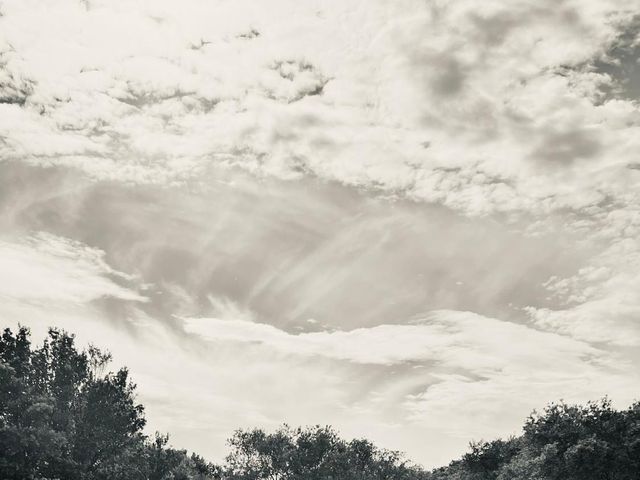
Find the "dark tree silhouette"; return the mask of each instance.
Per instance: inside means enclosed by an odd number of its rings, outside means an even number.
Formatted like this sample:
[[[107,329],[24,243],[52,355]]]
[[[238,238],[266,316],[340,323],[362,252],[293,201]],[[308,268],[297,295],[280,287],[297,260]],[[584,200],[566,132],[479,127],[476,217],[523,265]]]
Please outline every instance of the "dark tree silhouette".
[[[349,442],[342,439],[329,427],[291,428],[285,425],[275,432],[270,434],[258,429],[247,431],[239,430],[229,441],[232,450],[227,459],[226,477],[230,480],[255,480],[259,479],[282,480],[313,480],[336,479],[371,480],[412,479],[427,478],[427,474],[417,467],[410,464],[397,452],[379,449],[367,440],[353,440]]]
[[[482,480],[640,480],[640,403],[636,403],[626,410],[618,411],[613,409],[608,398],[582,406],[562,403],[552,404],[539,413],[535,412],[526,420],[522,437],[472,444],[470,452],[448,466],[433,472],[434,479]]]
[[[27,328],[21,327],[15,335],[10,329],[5,330],[0,341],[0,478],[4,480],[44,479],[87,480],[148,479],[167,480],[213,478],[216,471],[214,466],[207,463],[197,456],[188,456],[186,451],[167,448],[168,437],[158,436],[150,442],[142,432],[145,425],[144,408],[135,401],[135,385],[130,381],[127,369],[123,368],[115,372],[101,373],[108,365],[111,356],[94,347],[81,351],[76,348],[73,335],[53,329],[49,330],[48,337],[40,348],[32,349]]]

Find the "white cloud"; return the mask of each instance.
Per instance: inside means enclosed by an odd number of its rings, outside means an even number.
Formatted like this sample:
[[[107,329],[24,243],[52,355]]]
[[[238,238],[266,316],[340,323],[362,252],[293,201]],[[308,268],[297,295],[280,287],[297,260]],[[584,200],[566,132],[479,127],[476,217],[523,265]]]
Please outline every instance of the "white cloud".
[[[618,346],[637,347],[640,343],[640,247],[638,240],[640,236],[640,215],[629,207],[629,211],[613,212],[590,224],[586,222],[585,228],[596,232],[591,234],[607,246],[584,267],[573,276],[566,278],[553,278],[547,283],[551,293],[564,300],[564,306],[555,309],[530,307],[527,309],[533,321],[541,327],[590,342],[603,342]]]
[[[78,242],[44,233],[15,241],[0,240],[0,297],[5,302],[36,302],[42,304],[59,302],[72,303],[85,303],[104,297],[114,297],[122,300],[145,301],[144,297],[128,288],[119,285],[115,280],[129,280],[127,276],[110,268],[104,260],[104,252],[89,247]]]
[[[540,369],[551,371],[558,362],[558,358],[572,358],[572,363],[565,364],[565,368],[580,371],[584,359],[601,352],[583,343],[556,335],[531,329],[525,326],[484,317],[470,312],[439,311],[411,324],[383,325],[346,331],[318,332],[290,334],[270,325],[232,319],[201,318],[195,319],[184,319],[185,330],[209,340],[222,343],[233,342],[262,345],[281,353],[305,356],[317,356],[366,364],[390,365],[406,362],[420,362],[433,361],[445,368],[461,368],[472,370],[477,374],[503,369],[507,365],[513,369],[531,369],[534,364]],[[545,352],[540,352],[540,345],[545,345]]]
[[[228,349],[240,358],[259,357],[266,364],[313,365],[317,368],[328,362],[333,376],[359,384],[360,394],[345,407],[351,412],[351,419],[334,410],[332,423],[351,433],[369,435],[384,443],[392,439],[413,455],[430,463],[444,462],[449,459],[446,452],[461,451],[470,439],[489,438],[517,433],[517,427],[531,410],[547,403],[551,398],[582,402],[609,394],[620,406],[631,402],[636,394],[635,386],[640,379],[633,364],[617,354],[593,347],[588,343],[467,312],[439,311],[411,324],[387,325],[343,331],[290,334],[272,326],[245,321],[206,318],[184,319],[186,330],[210,342],[213,350]],[[359,365],[386,369],[386,381],[377,381],[369,391],[366,379],[350,380],[350,370]],[[305,419],[316,419],[304,405],[291,408],[290,415]],[[443,452],[433,446],[435,441],[448,445]],[[265,413],[269,419],[273,413],[267,406]],[[404,439],[398,440],[398,430],[404,432]]]
[[[634,8],[633,2],[614,0],[591,2],[485,2],[480,10],[474,2],[377,2],[364,9],[350,2],[302,4],[285,0],[258,7],[250,3],[214,3],[194,0],[177,5],[169,2],[114,2],[60,3],[6,2],[3,8],[5,70],[15,78],[31,80],[33,92],[22,99],[25,105],[3,105],[3,117],[13,119],[0,128],[5,139],[4,156],[34,162],[60,162],[79,166],[97,177],[160,182],[191,177],[210,164],[232,165],[287,178],[307,172],[353,185],[400,193],[420,200],[435,201],[473,213],[574,208],[597,204],[606,195],[618,196],[637,147],[638,105],[625,99],[597,102],[597,85],[611,83],[613,79],[583,66],[602,55]]]

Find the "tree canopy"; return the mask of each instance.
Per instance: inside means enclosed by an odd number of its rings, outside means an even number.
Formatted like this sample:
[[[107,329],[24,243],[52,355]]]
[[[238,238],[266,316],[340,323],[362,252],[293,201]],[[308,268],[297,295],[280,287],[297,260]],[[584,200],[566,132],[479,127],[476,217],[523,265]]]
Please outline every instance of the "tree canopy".
[[[326,427],[291,428],[285,425],[275,432],[268,434],[259,429],[246,431],[240,430],[228,441],[232,451],[227,458],[225,469],[226,477],[230,480],[256,480],[260,479],[281,480],[313,480],[336,479],[369,480],[386,479],[405,480],[427,478],[426,473],[419,468],[406,461],[399,452],[380,449],[367,440],[359,439],[348,441],[342,440],[332,428]]]
[[[640,401],[625,410],[615,410],[607,398],[581,406],[555,403],[527,417],[521,436],[490,441],[472,442],[468,452],[445,467],[428,471],[408,461],[398,452],[381,449],[366,439],[344,440],[329,426],[294,428],[285,425],[271,434],[260,429],[238,430],[228,441],[230,451],[222,465],[213,465],[196,454],[168,447],[168,435],[146,435],[143,430],[146,423],[143,406],[136,401],[135,388],[127,369],[109,370],[110,355],[92,346],[83,350],[77,349],[73,335],[52,328],[41,346],[33,348],[28,329],[21,327],[15,334],[6,328],[0,339],[0,480],[263,480],[640,480]]]
[[[551,404],[541,412],[533,412],[526,421],[521,436],[504,440],[473,443],[470,452],[448,466],[433,472],[433,479],[451,480],[640,480],[640,401],[624,411],[614,410],[608,398],[582,406],[559,403]]]
[[[32,348],[29,331],[21,327],[16,334],[6,328],[0,340],[0,477],[4,480],[47,479],[82,480],[127,480],[131,479],[168,480],[213,478],[217,468],[195,455],[189,456],[185,451],[166,448],[167,438],[158,434],[150,440],[142,433],[145,425],[144,407],[136,402],[135,387],[126,368],[102,373],[108,366],[110,355],[92,347],[81,351],[76,348],[74,336],[51,328],[47,338],[39,348]]]

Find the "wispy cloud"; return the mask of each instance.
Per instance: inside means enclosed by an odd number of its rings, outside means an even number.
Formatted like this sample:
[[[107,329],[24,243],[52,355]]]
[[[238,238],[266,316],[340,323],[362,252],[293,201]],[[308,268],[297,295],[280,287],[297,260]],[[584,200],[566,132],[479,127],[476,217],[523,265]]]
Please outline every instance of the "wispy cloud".
[[[51,302],[86,303],[104,297],[111,297],[126,301],[146,301],[145,297],[127,287],[118,284],[115,280],[126,281],[132,279],[128,276],[112,269],[104,262],[104,252],[89,247],[78,242],[44,233],[40,233],[32,236],[11,241],[0,239],[0,295],[5,301],[24,302],[37,302],[46,306]]]
[[[470,312],[438,311],[410,324],[383,325],[346,331],[328,331],[292,334],[268,325],[239,320],[206,318],[184,319],[186,331],[210,343],[213,351],[228,353],[243,362],[248,358],[259,358],[270,365],[285,363],[295,372],[300,365],[316,365],[319,382],[330,377],[345,389],[341,394],[334,394],[336,424],[358,434],[367,434],[383,442],[403,431],[408,438],[398,443],[416,456],[424,444],[432,445],[436,438],[460,450],[469,439],[516,433],[514,428],[530,410],[552,398],[562,398],[568,401],[582,401],[608,394],[622,403],[631,402],[636,394],[634,385],[640,380],[632,363],[620,355],[568,337],[478,315]],[[327,417],[310,412],[317,404],[291,406],[288,402],[290,410],[284,417],[316,421]],[[268,376],[262,378],[261,392],[269,392],[283,380],[270,369]],[[345,408],[352,413],[351,420],[338,406],[352,387],[356,389]],[[377,369],[384,376],[369,386],[368,376]],[[268,406],[264,406],[265,421],[278,415]],[[430,452],[432,462],[446,461],[444,454]],[[357,380],[353,376],[354,370],[370,372]],[[413,435],[419,435],[424,441],[416,445]]]
[[[468,312],[439,311],[432,313],[424,319],[414,320],[411,324],[383,325],[346,331],[318,332],[291,334],[270,325],[232,319],[201,318],[195,319],[184,319],[185,330],[211,341],[226,343],[233,342],[260,345],[283,354],[303,356],[316,356],[367,364],[391,365],[408,362],[433,362],[444,368],[464,368],[478,375],[507,367],[515,369],[530,369],[535,365],[540,369],[552,370],[558,363],[557,356],[564,357],[568,354],[576,363],[565,366],[580,371],[582,362],[591,356],[602,353],[587,344],[549,333],[539,331],[514,323],[496,320]],[[541,345],[545,345],[545,351],[541,352]]]

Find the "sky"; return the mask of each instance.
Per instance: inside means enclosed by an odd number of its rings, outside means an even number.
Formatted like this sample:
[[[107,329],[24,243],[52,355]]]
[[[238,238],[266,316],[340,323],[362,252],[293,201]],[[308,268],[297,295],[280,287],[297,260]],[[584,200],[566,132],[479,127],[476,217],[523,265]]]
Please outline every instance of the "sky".
[[[171,443],[220,461],[228,450],[225,441],[236,428],[331,424],[346,437],[366,437],[429,467],[442,465],[464,452],[470,441],[518,434],[526,415],[552,401],[584,402],[608,395],[620,409],[640,398],[640,10],[637,0],[377,0],[271,1],[223,0],[1,0],[0,5],[0,317],[3,327],[28,326],[39,340],[51,325],[76,333],[79,344],[101,346],[130,369],[147,412],[148,429],[171,433]]]

